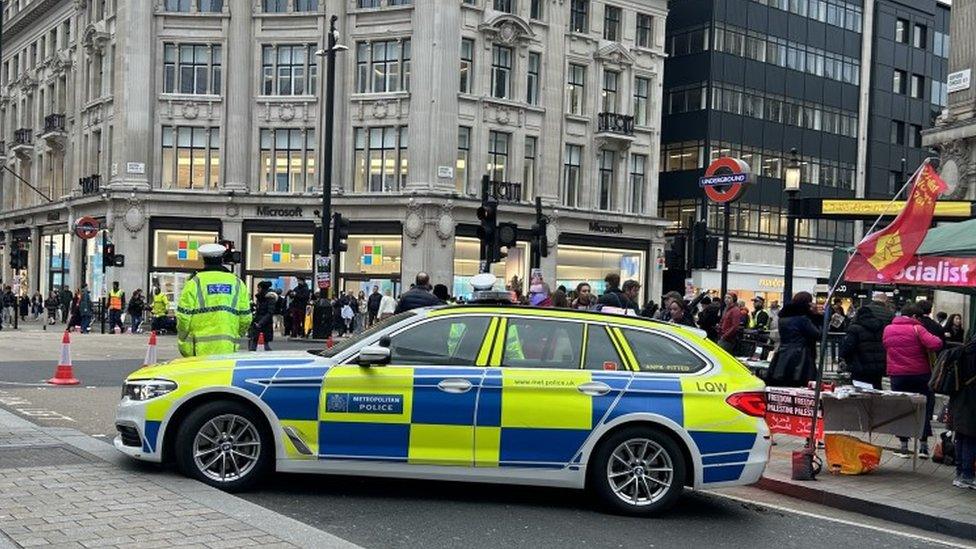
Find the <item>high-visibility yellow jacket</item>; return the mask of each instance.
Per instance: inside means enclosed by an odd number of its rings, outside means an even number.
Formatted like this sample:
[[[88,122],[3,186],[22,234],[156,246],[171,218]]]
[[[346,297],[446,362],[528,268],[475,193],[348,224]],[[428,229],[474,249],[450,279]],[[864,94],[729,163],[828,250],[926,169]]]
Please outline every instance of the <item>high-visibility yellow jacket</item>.
[[[109,310],[121,310],[123,306],[123,300],[124,292],[120,290],[111,290],[109,296]]]
[[[191,277],[183,288],[177,308],[177,327],[178,345],[182,356],[203,356],[236,352],[241,338],[245,335],[252,321],[249,296],[242,281],[232,273],[222,270],[204,270]]]
[[[165,316],[169,307],[169,302],[167,296],[162,292],[154,296],[152,304],[152,314],[155,316]]]

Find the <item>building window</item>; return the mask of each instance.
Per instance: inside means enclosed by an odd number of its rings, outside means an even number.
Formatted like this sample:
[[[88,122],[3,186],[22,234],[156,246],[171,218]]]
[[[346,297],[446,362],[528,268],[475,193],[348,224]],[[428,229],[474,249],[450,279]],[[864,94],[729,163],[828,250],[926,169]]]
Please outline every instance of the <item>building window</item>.
[[[581,168],[582,146],[567,144],[566,146],[564,160],[564,202],[567,207],[577,207],[579,200],[579,191],[581,183]]]
[[[571,0],[571,10],[570,29],[572,32],[583,33],[587,33],[589,28],[588,24],[589,14],[589,0]]]
[[[198,0],[198,11],[205,13],[220,13],[223,9],[223,0]]]
[[[699,169],[703,167],[702,163],[704,155],[703,152],[703,143],[696,141],[681,142],[662,144],[661,149],[662,161],[661,165],[664,172],[691,170]],[[736,156],[730,152],[727,154],[721,156]]]
[[[492,96],[496,98],[509,99],[511,95],[512,50],[508,47],[495,45],[492,52]]]
[[[653,17],[645,14],[637,14],[636,23],[636,44],[640,47],[650,48],[653,44]]]
[[[405,185],[408,172],[407,167],[407,127],[376,127],[372,128],[354,128],[355,154],[354,192],[396,192]]]
[[[507,181],[509,161],[508,163],[510,134],[496,131],[489,131],[488,156],[488,164],[487,169],[492,180],[495,181]]]
[[[602,150],[600,158],[599,175],[599,185],[598,208],[601,210],[612,210],[613,198],[614,171],[616,160],[616,155],[614,151]]]
[[[893,72],[893,82],[892,91],[895,93],[904,95],[906,92],[906,75],[905,71],[894,69]]]
[[[523,172],[523,186],[522,199],[530,202],[534,200],[534,189],[536,178],[537,137],[532,136],[525,137]]]
[[[162,126],[162,155],[161,186],[165,189],[215,189],[219,183],[220,152],[219,148],[220,128]]]
[[[513,13],[514,9],[514,0],[493,0],[493,6],[496,11],[507,13]]]
[[[919,24],[915,24],[913,28],[913,46],[916,48],[925,49],[927,46],[927,30],[926,26]]]
[[[618,113],[618,86],[620,73],[615,71],[605,70],[604,74],[602,92],[602,112]]]
[[[357,47],[357,83],[356,92],[361,93],[377,93],[401,91],[409,91],[410,39],[367,42],[358,42]]]
[[[541,20],[543,17],[543,0],[530,0],[530,18],[532,19]]]
[[[892,121],[890,129],[890,142],[897,145],[905,145],[905,124],[901,121]]]
[[[621,12],[622,12],[621,8],[607,5],[604,10],[604,38],[613,41],[620,41]]]
[[[913,73],[911,83],[911,97],[916,98],[923,98],[924,94],[924,76],[920,75],[914,74]]]
[[[263,0],[263,11],[266,13],[283,13],[287,12],[288,0]]]
[[[529,105],[537,105],[539,101],[541,58],[540,54],[536,52],[528,52],[527,83],[527,96],[526,100]]]
[[[469,93],[473,92],[473,80],[474,76],[473,65],[474,41],[466,38],[461,40],[460,82],[460,92],[465,93]]]
[[[644,126],[648,125],[650,79],[642,77],[636,77],[634,88],[634,113],[635,125]]]
[[[316,90],[317,65],[314,57],[315,45],[311,44],[292,45],[286,44],[262,46],[262,72],[263,82],[262,91],[264,95],[314,95]]]
[[[318,0],[295,0],[295,12],[309,12],[318,10]]]
[[[166,0],[164,7],[164,10],[168,12],[180,12],[187,13],[191,11],[191,0]]]
[[[908,43],[908,36],[909,22],[904,19],[896,19],[895,34],[895,41],[901,43]]]
[[[644,213],[645,207],[644,201],[645,195],[645,186],[646,182],[645,178],[647,158],[647,155],[631,154],[630,177],[630,192],[628,210],[631,213]]]
[[[455,173],[455,190],[460,194],[465,194],[467,186],[467,169],[470,157],[470,145],[471,127],[460,126],[458,133],[458,146],[457,159]]]
[[[894,197],[895,193],[899,191],[899,182],[901,179],[901,173],[897,171],[889,171],[887,183],[887,195]]]
[[[180,44],[165,43],[164,46],[163,93],[200,94],[208,94],[217,95],[221,94],[221,57],[222,49],[220,45]]]
[[[358,0],[357,4],[357,8],[363,9],[366,8],[377,8],[381,7],[381,0]]]
[[[569,67],[567,83],[567,100],[568,112],[571,114],[582,115],[584,111],[585,83],[586,75],[586,67],[582,65],[570,64]]]
[[[922,148],[922,127],[919,125],[911,124],[909,128],[909,133],[908,135],[909,139],[908,146],[914,148]]]
[[[315,129],[283,129],[260,129],[260,138],[261,190],[267,192],[300,193],[315,187]]]

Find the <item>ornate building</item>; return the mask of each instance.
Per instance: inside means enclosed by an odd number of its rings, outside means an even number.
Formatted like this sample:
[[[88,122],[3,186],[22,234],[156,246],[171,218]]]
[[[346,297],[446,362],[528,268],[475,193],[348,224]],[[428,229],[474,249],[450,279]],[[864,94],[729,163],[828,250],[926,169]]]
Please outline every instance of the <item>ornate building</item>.
[[[23,0],[5,3],[0,108],[4,170],[0,175],[3,281],[16,280],[29,290],[87,283],[98,293],[109,280],[120,280],[126,290],[158,285],[173,294],[200,263],[197,246],[216,239],[232,240],[244,255],[240,271],[250,284],[268,278],[286,290],[298,275],[311,275],[320,190],[322,59],[318,54],[332,9],[338,9],[340,42],[349,49],[338,54],[333,167],[333,205],[352,222],[349,247],[339,264],[341,288],[356,291],[376,285],[396,291],[422,269],[460,294],[478,267],[477,218],[482,174],[491,175],[493,192],[503,201],[498,219],[519,224],[519,242],[494,272],[508,280],[529,276],[528,234],[537,195],[551,219],[549,252],[541,267],[551,286],[589,281],[598,288],[611,270],[641,281],[649,297],[658,294],[663,265],[663,222],[656,218],[665,15],[665,0],[152,0]],[[126,264],[102,274],[100,238],[81,240],[72,230],[82,216],[95,217]],[[14,252],[27,255],[27,268],[11,270]]]

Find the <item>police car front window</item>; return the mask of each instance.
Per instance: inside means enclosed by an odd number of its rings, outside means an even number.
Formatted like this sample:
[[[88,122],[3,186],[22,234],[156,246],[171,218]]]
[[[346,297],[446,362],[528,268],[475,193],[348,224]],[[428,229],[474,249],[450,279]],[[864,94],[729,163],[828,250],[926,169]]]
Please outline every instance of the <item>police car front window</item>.
[[[641,371],[664,373],[693,373],[702,370],[706,365],[704,361],[689,350],[676,342],[661,335],[643,331],[627,329],[622,329],[624,334],[637,360]]]
[[[358,343],[375,335],[383,331],[390,326],[394,325],[410,317],[416,316],[416,312],[409,311],[397,314],[378,321],[369,328],[359,333],[351,336],[338,342],[331,348],[317,353],[327,358],[335,356]],[[316,351],[309,351],[314,353]]]
[[[392,337],[391,342],[391,365],[422,365],[467,366],[474,365],[490,321],[489,317],[471,317],[464,316],[439,319],[414,326]]]
[[[507,327],[502,366],[507,367],[560,369],[579,369],[580,363],[583,324],[575,322],[570,322],[532,319],[510,318]]]

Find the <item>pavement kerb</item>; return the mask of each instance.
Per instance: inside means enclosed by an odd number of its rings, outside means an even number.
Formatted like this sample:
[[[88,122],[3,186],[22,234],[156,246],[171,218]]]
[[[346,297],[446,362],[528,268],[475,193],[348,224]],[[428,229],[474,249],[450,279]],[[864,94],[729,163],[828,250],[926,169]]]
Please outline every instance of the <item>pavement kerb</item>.
[[[158,479],[166,482],[159,482],[150,475],[150,479],[164,489],[232,518],[250,525],[284,541],[298,546],[331,549],[361,549],[361,547],[336,536],[204,484],[188,478],[170,475]],[[38,426],[5,410],[0,409],[0,428],[16,431],[34,431],[55,438],[61,443],[82,451],[104,461],[125,466],[130,459],[120,453],[111,445],[73,429],[65,428],[47,428]],[[17,547],[0,531],[0,549]]]
[[[842,510],[849,511],[929,531],[965,539],[976,539],[976,524],[959,521],[907,509],[887,504],[816,488],[816,481],[810,481],[805,486],[786,481],[764,477],[756,484],[759,488],[806,501]]]

